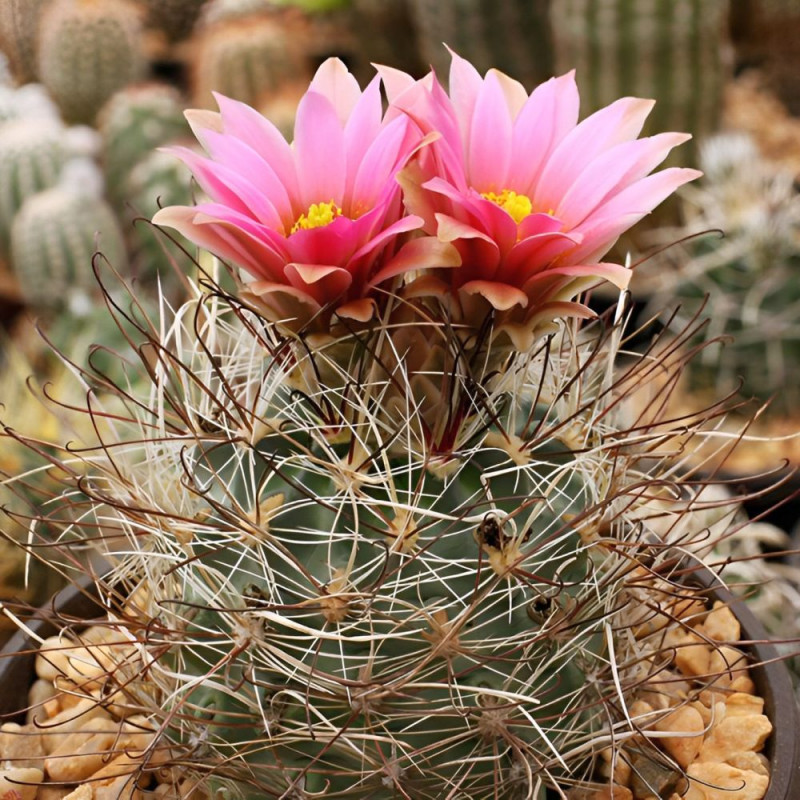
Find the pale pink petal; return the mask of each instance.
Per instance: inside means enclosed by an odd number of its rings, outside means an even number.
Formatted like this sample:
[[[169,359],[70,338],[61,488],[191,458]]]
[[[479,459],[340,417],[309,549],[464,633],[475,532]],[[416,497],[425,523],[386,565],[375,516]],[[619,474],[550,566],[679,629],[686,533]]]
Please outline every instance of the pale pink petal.
[[[345,192],[347,197],[353,196],[357,172],[355,165],[359,165],[359,172],[363,167],[363,161],[366,147],[372,148],[385,132],[382,128],[382,102],[380,94],[380,79],[377,75],[370,83],[358,100],[344,126],[344,146],[349,167],[347,185]],[[406,120],[401,118],[398,123],[408,124]],[[380,176],[385,179],[383,172]]]
[[[221,258],[241,267],[256,277],[274,279],[281,275],[285,260],[268,244],[236,225],[198,212],[196,208],[175,206],[162,209],[152,218],[155,224],[173,228],[186,238]]]
[[[325,60],[320,66],[310,84],[309,91],[321,94],[331,102],[337,113],[340,124],[343,127],[359,101],[361,97],[361,91],[357,81],[340,59],[332,57]]]
[[[608,200],[610,195],[626,187],[629,183],[639,180],[664,160],[672,148],[691,138],[688,134],[666,133],[657,136],[618,144],[599,156],[579,175],[555,208],[555,213],[560,216],[570,225],[578,225],[598,206]]]
[[[515,306],[526,307],[529,301],[526,294],[519,289],[507,284],[482,280],[474,280],[461,285],[460,290],[468,294],[477,294],[483,296],[497,311],[505,311]]]
[[[682,168],[669,168],[644,178],[621,191],[600,207],[580,225],[579,230],[584,236],[583,244],[572,254],[574,260],[585,263],[600,257],[611,247],[618,236],[651,211],[680,186],[699,177],[702,173],[694,169]]]
[[[505,96],[496,72],[490,72],[483,83],[477,98],[471,122],[467,161],[467,174],[470,185],[479,192],[500,192],[508,187],[508,173],[511,160],[513,124]]]
[[[219,107],[225,133],[232,135],[246,143],[262,157],[272,168],[285,188],[290,197],[295,198],[298,192],[297,180],[292,150],[283,135],[272,123],[250,106],[217,93],[213,94]]]
[[[475,106],[483,85],[483,80],[474,66],[469,62],[451,50],[451,62],[449,76],[449,91],[459,128],[461,139],[465,152],[469,152],[470,144],[470,135],[473,122]]]
[[[655,101],[635,98],[623,98],[596,112],[584,120],[565,137],[553,152],[541,173],[532,198],[536,208],[555,208],[563,195],[586,166],[601,153],[620,142],[636,138],[653,106]]]
[[[433,237],[424,237],[411,240],[403,245],[397,253],[370,281],[370,285],[376,285],[411,270],[417,271],[431,269],[458,267],[461,263],[461,259],[456,248]]]
[[[494,74],[498,81],[505,97],[507,106],[512,120],[515,120],[520,111],[527,101],[529,96],[527,91],[521,83],[502,72],[492,68],[489,73]]]
[[[188,109],[184,111],[184,115],[194,135],[203,147],[206,147],[205,135],[207,131],[213,131],[222,133],[224,129],[223,121],[219,113],[204,109]]]
[[[409,121],[405,118],[399,117],[387,124],[370,142],[365,153],[363,142],[361,148],[361,152],[353,163],[359,166],[350,170],[353,182],[350,198],[354,211],[361,207],[368,208],[375,204],[390,181],[399,190],[393,178],[399,167],[403,165],[410,155],[408,144]]]
[[[631,270],[620,265],[606,262],[594,263],[596,264],[560,266],[549,268],[527,280],[524,286],[526,290],[534,285],[539,281],[548,279],[555,276],[582,278],[600,278],[610,282],[620,289],[625,289],[629,284],[632,273]]]
[[[230,168],[232,172],[247,177],[247,183],[253,186],[254,191],[264,193],[284,224],[292,225],[299,209],[294,208],[285,187],[273,169],[259,154],[243,141],[229,135],[206,131],[205,148],[216,162]],[[272,224],[263,219],[266,224]]]
[[[512,146],[513,153],[511,171],[514,177],[514,189],[531,196],[540,171],[554,149],[577,124],[579,109],[579,97],[573,71],[563,76],[551,79],[536,88],[515,119]]]
[[[374,299],[370,298],[361,298],[356,300],[348,302],[336,308],[336,315],[341,318],[351,319],[360,323],[368,322],[374,315],[376,311],[376,303]]]
[[[295,147],[297,169],[302,205],[307,208],[312,204],[332,201],[341,206],[346,183],[345,177],[347,169],[353,166],[347,164],[343,131],[336,110],[329,100],[322,95],[314,92],[308,92],[300,102],[297,113]]]

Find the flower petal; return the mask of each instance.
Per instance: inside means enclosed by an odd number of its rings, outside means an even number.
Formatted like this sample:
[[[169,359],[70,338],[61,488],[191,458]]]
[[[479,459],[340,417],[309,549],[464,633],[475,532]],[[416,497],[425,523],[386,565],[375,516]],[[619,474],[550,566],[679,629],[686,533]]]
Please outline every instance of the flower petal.
[[[497,311],[505,311],[515,306],[526,307],[529,301],[527,295],[519,289],[507,284],[482,280],[474,280],[461,285],[460,290],[468,294],[477,294],[483,296]]]

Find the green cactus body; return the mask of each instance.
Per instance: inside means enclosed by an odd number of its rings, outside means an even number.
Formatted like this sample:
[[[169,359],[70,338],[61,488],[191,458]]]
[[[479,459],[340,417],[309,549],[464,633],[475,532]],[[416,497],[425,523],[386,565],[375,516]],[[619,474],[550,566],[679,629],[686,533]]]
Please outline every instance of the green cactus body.
[[[114,567],[109,586],[126,598],[121,613],[135,631],[136,620],[147,620],[146,688],[123,662],[118,671],[126,693],[178,748],[180,768],[203,774],[210,795],[253,797],[414,798],[545,798],[545,789],[586,776],[599,742],[613,742],[608,715],[625,726],[606,699],[615,683],[644,681],[647,645],[626,661],[630,610],[625,581],[643,547],[639,458],[654,459],[638,425],[629,440],[616,415],[623,386],[610,384],[609,343],[596,324],[585,331],[567,324],[560,335],[517,360],[490,351],[446,337],[425,311],[418,318],[405,308],[349,336],[286,340],[257,315],[216,291],[185,304],[174,319],[146,325],[159,358],[148,362],[152,388],[134,399],[130,418],[116,413],[102,449],[92,450],[80,472],[90,502],[80,513],[89,531],[102,521],[104,554]],[[648,551],[657,564],[667,549]]]
[[[102,139],[102,161],[109,196],[118,208],[123,209],[130,200],[129,175],[136,165],[150,155],[155,148],[188,135],[189,129],[183,114],[183,104],[177,91],[161,84],[152,83],[128,87],[115,94],[103,108],[98,118],[98,124]]]
[[[32,196],[26,201],[14,220],[11,232],[11,260],[24,298],[33,308],[48,309],[59,308],[72,301],[79,302],[91,295],[96,285],[92,264],[93,253],[99,248],[115,269],[124,270],[126,257],[123,239],[114,213],[104,201],[63,186],[57,186]]]
[[[625,95],[653,98],[658,102],[647,124],[647,132],[654,133],[670,130],[687,131],[699,138],[717,129],[721,116],[723,86],[728,73],[727,36],[728,0],[560,0],[552,5],[551,16],[554,35],[557,72],[575,69],[585,113],[594,111]],[[685,149],[680,157],[685,164]]]
[[[191,58],[192,92],[194,103],[204,107],[214,107],[212,90],[255,106],[280,89],[284,82],[305,75],[308,69],[305,65],[301,31],[293,28],[293,22],[287,24],[285,16],[275,12],[235,18],[204,27],[196,36]]]
[[[11,226],[15,215],[27,198],[56,184],[62,168],[67,161],[68,155],[64,141],[64,129],[60,124],[44,120],[19,120],[8,122],[0,128],[0,244],[3,250],[8,250]]]
[[[39,23],[42,13],[53,0],[4,0],[0,5],[0,49],[8,56],[13,74],[20,85],[37,80],[37,47]]]
[[[454,0],[448,4],[435,0],[411,0],[423,60],[433,65],[441,79],[447,80],[449,57],[442,42],[470,61],[482,72],[494,67],[522,81],[529,88],[552,75],[553,66],[552,39],[548,18],[549,0]]]
[[[136,7],[125,0],[55,0],[42,18],[40,33],[39,60],[39,78],[57,102],[65,119],[70,122],[92,123],[103,104],[119,89],[145,77],[147,65],[143,50],[142,24]]]

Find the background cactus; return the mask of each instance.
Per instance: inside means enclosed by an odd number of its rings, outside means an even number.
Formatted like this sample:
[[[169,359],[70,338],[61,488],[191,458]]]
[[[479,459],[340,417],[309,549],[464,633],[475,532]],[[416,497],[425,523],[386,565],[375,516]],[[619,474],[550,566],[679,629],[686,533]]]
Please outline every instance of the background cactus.
[[[552,37],[549,20],[550,5],[558,6],[562,2],[552,3],[548,0],[455,0],[447,4],[435,0],[410,0],[423,62],[432,65],[443,79],[448,73],[449,56],[442,46],[443,42],[473,63],[481,73],[495,67],[521,81],[529,88],[553,75]]]
[[[60,122],[43,119],[30,120],[24,119],[9,122],[0,127],[0,244],[3,250],[8,251],[11,225],[14,217],[26,199],[36,193],[54,186],[57,182],[62,168],[70,156],[64,138],[64,129]]]
[[[13,73],[18,83],[22,84],[36,80],[38,76],[37,52],[39,23],[42,12],[53,0],[4,0],[0,5],[0,49],[8,56]]]
[[[40,26],[38,54],[40,79],[58,104],[67,122],[91,123],[104,102],[117,90],[144,77],[147,70],[144,48],[142,23],[137,8],[126,0],[54,0],[43,15]]]
[[[719,124],[722,106],[722,91],[731,61],[727,34],[728,0],[636,0],[560,0],[551,6],[552,29],[555,39],[556,71],[560,73],[575,68],[584,113],[598,109],[620,96],[653,97],[657,102],[645,129],[652,133],[668,130],[688,131],[697,137],[712,133]],[[680,155],[684,164],[687,157],[685,152]]]
[[[220,21],[200,25],[192,41],[190,63],[192,100],[194,104],[205,107],[214,107],[212,90],[256,106],[280,89],[283,82],[308,75],[309,66],[305,62],[304,30],[300,17],[271,9],[264,12],[223,17]],[[214,12],[213,3],[208,12]]]
[[[126,260],[125,244],[115,214],[91,184],[94,164],[73,162],[62,177],[59,185],[38,193],[26,200],[13,222],[11,233],[11,257],[23,296],[31,307],[42,309],[55,309],[67,306],[76,310],[85,309],[91,304],[90,297],[96,290],[96,281],[92,267],[93,255],[99,248],[114,268],[124,271]]]
[[[674,325],[678,326],[702,308],[709,321],[702,334],[708,345],[689,373],[695,386],[718,395],[734,391],[743,380],[742,394],[765,400],[774,395],[773,411],[784,414],[797,407],[800,395],[795,373],[800,354],[800,283],[796,278],[800,263],[800,199],[790,174],[774,166],[760,154],[753,140],[743,134],[721,134],[702,145],[700,162],[706,176],[697,185],[686,189],[683,195],[684,229],[668,233],[673,240],[695,234],[684,246],[666,251],[665,258],[673,261],[671,269],[660,268],[662,287],[653,304],[662,308],[676,296],[681,305]]]
[[[98,117],[98,127],[102,140],[101,159],[109,196],[120,211],[124,211],[130,199],[129,173],[139,162],[150,155],[155,148],[188,135],[189,129],[183,114],[184,103],[178,91],[166,85],[157,83],[148,83],[128,87],[117,93],[106,103]]]
[[[146,24],[161,31],[172,41],[180,41],[189,35],[207,0],[138,0],[139,4],[147,11]]]

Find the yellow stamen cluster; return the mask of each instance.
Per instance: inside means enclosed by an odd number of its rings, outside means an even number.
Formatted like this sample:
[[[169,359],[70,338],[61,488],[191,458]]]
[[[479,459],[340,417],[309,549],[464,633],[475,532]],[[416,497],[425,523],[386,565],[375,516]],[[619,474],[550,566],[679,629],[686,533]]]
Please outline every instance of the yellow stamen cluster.
[[[292,234],[300,230],[306,230],[325,226],[331,223],[334,219],[342,214],[342,210],[332,200],[325,202],[311,204],[307,212],[300,215],[294,224],[291,230]]]
[[[482,197],[493,202],[508,212],[518,225],[525,217],[532,213],[532,203],[529,197],[523,194],[519,194],[512,190],[505,189],[498,194],[491,192],[482,193]]]

